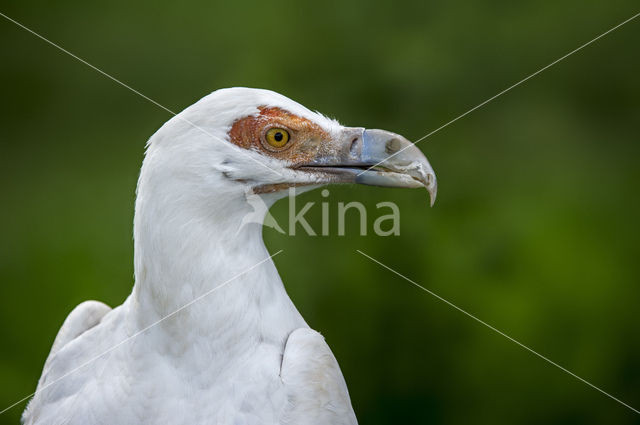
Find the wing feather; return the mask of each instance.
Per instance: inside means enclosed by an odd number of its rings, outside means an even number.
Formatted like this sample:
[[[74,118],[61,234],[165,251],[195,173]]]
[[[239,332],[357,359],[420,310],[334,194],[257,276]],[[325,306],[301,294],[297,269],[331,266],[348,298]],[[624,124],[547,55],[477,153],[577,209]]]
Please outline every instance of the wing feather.
[[[336,359],[320,333],[308,328],[301,328],[293,331],[286,342],[281,369],[281,378],[286,387],[288,405],[283,423],[287,424],[308,425],[357,425],[357,420],[350,402],[347,387]]]
[[[38,410],[37,404],[39,391],[46,385],[47,379],[54,366],[54,360],[57,354],[61,349],[72,341],[77,338],[90,329],[98,325],[107,313],[112,310],[108,305],[98,301],[86,301],[75,307],[67,317],[58,332],[44,366],[42,374],[39,380],[35,395],[25,410],[22,417],[23,423],[27,424],[31,423],[33,412]]]

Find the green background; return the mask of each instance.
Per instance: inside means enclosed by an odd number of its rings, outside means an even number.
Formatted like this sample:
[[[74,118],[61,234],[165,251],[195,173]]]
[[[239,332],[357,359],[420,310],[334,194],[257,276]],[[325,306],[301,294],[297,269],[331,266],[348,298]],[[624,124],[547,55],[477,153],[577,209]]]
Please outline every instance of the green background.
[[[640,416],[354,252],[362,250],[640,410],[640,293],[639,228],[640,18],[614,32],[418,144],[437,171],[440,192],[434,209],[429,209],[425,191],[333,186],[328,201],[334,226],[338,202],[359,200],[369,207],[371,231],[377,201],[395,201],[402,211],[400,237],[358,236],[356,215],[350,218],[346,236],[313,237],[281,235],[268,228],[264,233],[270,251],[285,250],[275,261],[292,298],[310,325],[324,334],[342,367],[361,424],[639,424]],[[217,88],[240,85],[273,89],[350,125],[389,129],[415,140],[636,13],[638,1],[341,2],[136,2],[118,0],[94,3],[78,1],[3,3],[0,10],[176,112]],[[117,306],[132,287],[132,221],[135,184],[146,140],[170,115],[0,17],[0,186],[2,201],[0,212],[0,410],[33,391],[55,334],[69,310],[85,299],[98,299]],[[313,228],[320,230],[320,190],[300,195],[297,203],[316,202],[308,216]],[[0,416],[0,424],[17,423],[23,404]],[[272,208],[277,221],[286,225],[287,201]]]

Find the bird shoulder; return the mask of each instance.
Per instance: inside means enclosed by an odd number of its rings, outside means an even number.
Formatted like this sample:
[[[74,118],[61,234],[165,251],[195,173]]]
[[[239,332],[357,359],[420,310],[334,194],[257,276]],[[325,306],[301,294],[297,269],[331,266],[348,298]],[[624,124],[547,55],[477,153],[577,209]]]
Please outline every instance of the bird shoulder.
[[[284,350],[280,376],[285,386],[287,393],[287,408],[283,423],[303,425],[336,424],[353,425],[357,423],[350,400],[346,384],[336,359],[321,334],[309,328],[300,328],[293,331],[288,338]]]

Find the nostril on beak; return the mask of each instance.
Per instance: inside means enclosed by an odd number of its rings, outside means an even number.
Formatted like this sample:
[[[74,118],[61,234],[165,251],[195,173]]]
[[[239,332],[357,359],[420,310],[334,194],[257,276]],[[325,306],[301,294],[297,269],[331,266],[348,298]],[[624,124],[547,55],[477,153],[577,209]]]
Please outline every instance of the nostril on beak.
[[[349,150],[351,155],[357,154],[358,143],[360,139],[359,137],[355,137],[351,142],[350,148]]]

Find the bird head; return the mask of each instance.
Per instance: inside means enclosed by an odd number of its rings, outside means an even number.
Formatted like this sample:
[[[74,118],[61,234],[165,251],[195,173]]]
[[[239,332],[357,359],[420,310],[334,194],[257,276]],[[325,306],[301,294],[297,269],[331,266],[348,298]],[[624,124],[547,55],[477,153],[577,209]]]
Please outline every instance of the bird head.
[[[224,193],[242,190],[249,193],[263,195],[276,199],[285,195],[290,187],[311,188],[327,184],[346,183],[391,187],[426,188],[430,195],[431,203],[435,201],[437,186],[435,174],[428,161],[421,151],[402,136],[388,131],[344,126],[273,91],[247,88],[229,88],[215,91],[171,119],[150,139],[140,181],[153,180],[147,167],[171,175],[171,179],[156,179],[156,185],[163,184],[172,185],[171,181],[188,181],[195,185],[200,193],[220,196]],[[184,192],[184,185],[176,191]]]

